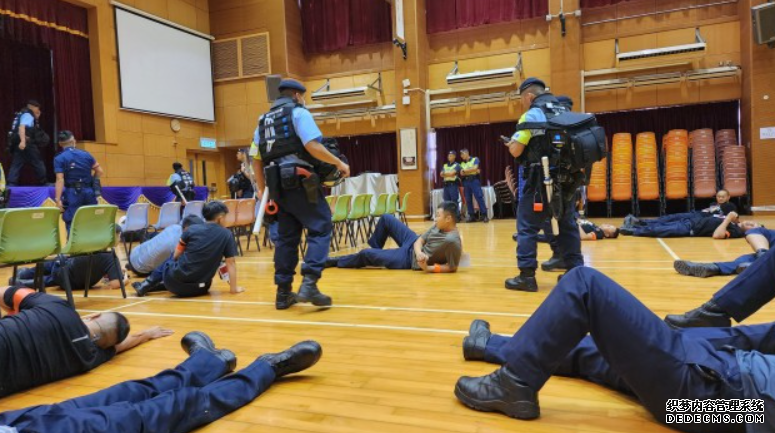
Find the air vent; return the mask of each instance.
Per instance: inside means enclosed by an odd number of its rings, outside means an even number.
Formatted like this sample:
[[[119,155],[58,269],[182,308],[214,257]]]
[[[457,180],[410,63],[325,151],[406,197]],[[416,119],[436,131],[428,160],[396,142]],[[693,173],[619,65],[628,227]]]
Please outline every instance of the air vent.
[[[649,66],[653,66],[657,67],[667,62],[686,61],[692,60],[703,55],[707,48],[707,44],[700,34],[699,29],[695,29],[695,42],[693,43],[679,45],[668,47],[620,53],[617,39],[616,46],[616,58],[618,67]]]
[[[256,36],[246,37],[241,40],[242,58],[242,77],[250,77],[266,75],[270,73],[269,66],[269,55],[268,34],[261,34]]]
[[[239,78],[240,74],[239,65],[238,40],[227,40],[229,41],[217,42],[213,43],[214,81],[234,79]]]
[[[223,81],[268,75],[271,71],[269,43],[269,37],[268,32],[240,37],[213,41],[214,81]]]

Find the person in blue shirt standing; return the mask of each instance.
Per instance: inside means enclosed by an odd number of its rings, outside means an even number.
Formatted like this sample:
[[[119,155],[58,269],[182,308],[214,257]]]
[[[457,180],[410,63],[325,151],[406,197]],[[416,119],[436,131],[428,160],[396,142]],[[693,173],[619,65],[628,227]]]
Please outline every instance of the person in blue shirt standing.
[[[444,183],[443,190],[443,200],[446,202],[452,202],[457,206],[459,202],[459,190],[461,166],[456,160],[456,153],[454,150],[450,150],[448,154],[448,163],[443,165],[440,175],[442,178]],[[459,211],[458,213],[458,220],[459,218]]]
[[[464,194],[467,202],[468,218],[466,222],[475,222],[474,213],[474,205],[473,201],[475,197],[478,204],[480,213],[480,220],[486,223],[489,222],[488,211],[484,198],[480,178],[480,160],[476,157],[471,157],[468,149],[461,149],[461,155],[462,163],[460,164],[461,170],[460,172],[464,189]]]
[[[71,223],[78,208],[82,206],[97,204],[97,197],[101,195],[101,190],[99,179],[104,173],[102,168],[92,155],[87,151],[75,148],[76,140],[71,131],[61,131],[58,137],[59,144],[64,150],[54,158],[54,169],[56,174],[55,195],[57,205],[63,213],[63,219],[69,234]]]
[[[278,219],[279,225],[274,259],[275,267],[275,281],[277,285],[276,308],[283,311],[297,302],[310,302],[316,306],[330,306],[333,300],[318,289],[317,284],[322,274],[328,255],[333,226],[331,212],[322,190],[320,178],[314,169],[324,163],[335,166],[343,177],[349,177],[350,167],[330,152],[321,142],[322,135],[311,114],[304,106],[305,87],[298,81],[287,79],[280,82],[279,89],[281,96],[272,105],[270,111],[260,117],[253,141],[258,145],[252,149],[258,197],[268,188],[270,197],[279,207]],[[307,249],[301,270],[303,281],[297,294],[292,292],[292,285],[299,258],[298,250],[303,229],[307,230]]]
[[[194,191],[195,184],[192,175],[187,171],[183,169],[183,165],[176,161],[172,166],[174,172],[169,178],[167,183],[173,193],[178,201],[185,202],[190,201],[195,199],[195,189]]]
[[[39,146],[46,146],[50,139],[41,128],[39,124],[39,119],[41,115],[41,106],[37,101],[31,100],[15,116],[9,136],[9,148],[13,156],[12,162],[8,175],[8,186],[17,186],[21,170],[26,164],[31,164],[35,172],[38,185],[47,185],[46,169],[41,157]]]

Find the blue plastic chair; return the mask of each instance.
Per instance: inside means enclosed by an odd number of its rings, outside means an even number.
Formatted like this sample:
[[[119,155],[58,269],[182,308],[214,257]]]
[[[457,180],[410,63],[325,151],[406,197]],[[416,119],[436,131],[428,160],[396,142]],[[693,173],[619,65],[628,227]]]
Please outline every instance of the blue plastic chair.
[[[127,239],[131,237],[126,235],[133,233],[142,233],[141,239],[145,239],[147,232],[149,223],[148,218],[149,209],[150,205],[146,203],[137,203],[131,205],[128,209],[126,215],[126,220],[122,231],[123,243],[126,255],[128,258],[131,253],[132,246],[134,242],[133,237],[128,241]]]
[[[188,201],[188,203],[185,207],[183,212],[182,219],[189,215],[196,215],[203,219],[202,212],[205,202],[203,201]]]
[[[162,205],[159,216],[158,222],[151,227],[156,231],[159,231],[176,224],[180,223],[181,219],[181,213],[180,211],[182,203],[178,202],[167,202]]]

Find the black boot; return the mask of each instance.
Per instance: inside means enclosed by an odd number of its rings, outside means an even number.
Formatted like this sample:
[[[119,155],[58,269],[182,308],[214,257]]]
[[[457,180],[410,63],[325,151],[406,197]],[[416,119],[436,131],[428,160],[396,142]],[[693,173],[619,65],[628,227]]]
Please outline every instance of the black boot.
[[[324,268],[328,268],[337,267],[340,259],[339,257],[328,257],[324,265]]]
[[[215,355],[221,359],[227,364],[228,370],[230,372],[234,371],[236,367],[237,361],[236,355],[231,351],[227,349],[217,350],[211,338],[205,333],[198,331],[194,331],[186,334],[181,340],[181,345],[183,349],[187,354],[191,355],[200,350],[205,350]]]
[[[332,298],[320,292],[317,286],[318,277],[310,275],[305,275],[296,297],[299,302],[310,302],[316,306],[328,306],[332,305]]]
[[[770,251],[766,249],[759,249],[761,250],[757,250],[755,254],[755,258],[758,259],[762,257],[768,253]]]
[[[718,266],[712,263],[698,263],[682,260],[678,260],[674,262],[674,269],[681,275],[705,278],[720,275],[721,272]]]
[[[536,292],[538,289],[537,282],[535,276],[535,271],[532,269],[521,269],[520,276],[505,280],[505,289],[531,292]]]
[[[541,264],[541,269],[546,272],[563,271],[567,270],[567,267],[562,257],[555,253],[549,260]]]
[[[737,266],[736,271],[735,269],[736,274],[740,274],[742,273],[752,265],[752,262],[745,262],[747,263],[743,263]]]
[[[297,303],[296,295],[297,294],[293,293],[291,284],[282,284],[277,286],[276,301],[276,310],[284,310],[290,308],[293,304]]]
[[[489,375],[477,378],[469,377],[461,377],[458,381],[455,388],[455,394],[458,399],[467,406],[479,411],[490,412],[500,412],[514,418],[526,420],[534,419],[540,417],[540,410],[537,393],[517,377],[507,366],[503,366]]]
[[[731,319],[729,315],[718,307],[713,302],[709,301],[700,307],[680,315],[667,315],[664,320],[669,325],[675,328],[710,327],[731,327]]]
[[[491,336],[490,326],[489,323],[483,320],[475,320],[470,324],[469,335],[463,339],[463,351],[464,359],[469,361],[474,360],[484,360],[484,356],[487,343]]]
[[[513,241],[515,241],[516,242],[518,238],[518,233],[514,233],[512,236]]]
[[[318,342],[312,341],[304,341],[295,345],[288,349],[282,352],[262,355],[257,359],[260,361],[266,361],[273,369],[277,378],[304,370],[316,364],[322,355],[322,349]]]
[[[481,219],[482,222],[484,223],[488,223],[490,220],[486,214],[484,214]]]
[[[160,287],[161,283],[153,282],[149,279],[146,279],[141,282],[132,283],[132,287],[135,289],[137,297],[142,297],[146,296],[150,292],[156,291],[156,289]]]

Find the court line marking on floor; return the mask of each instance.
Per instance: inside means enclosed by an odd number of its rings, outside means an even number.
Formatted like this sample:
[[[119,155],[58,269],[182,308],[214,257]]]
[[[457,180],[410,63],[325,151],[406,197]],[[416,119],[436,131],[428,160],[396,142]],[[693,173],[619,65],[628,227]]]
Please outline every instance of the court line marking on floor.
[[[611,267],[591,266],[587,266],[597,270],[647,270],[662,271],[667,270],[672,271],[675,269],[671,267]],[[472,266],[472,268],[502,268],[506,265],[483,265],[481,264]]]
[[[441,333],[463,335],[468,335],[468,331],[455,330],[432,328],[410,327],[382,325],[359,324],[336,322],[296,321],[288,320],[263,319],[245,318],[241,318],[218,316],[206,316],[175,314],[161,313],[126,312],[121,313],[128,316],[172,318],[202,320],[208,320],[238,322],[309,326],[348,328],[375,329],[399,331]],[[85,309],[80,311],[88,313],[99,313],[105,310],[89,310]]]
[[[668,246],[662,238],[657,238],[657,240],[668,253],[672,256],[674,260],[680,260],[679,256]]]
[[[588,261],[584,263],[587,265],[598,263],[673,263],[673,260],[596,260],[594,261]],[[274,264],[273,259],[268,259],[266,260],[252,260],[238,259],[236,264]],[[500,264],[501,262],[506,266],[515,266],[514,260],[504,260],[500,261],[494,260],[492,261],[484,261],[488,264]]]
[[[133,302],[129,304],[119,306],[108,309],[102,310],[95,310],[92,312],[97,312],[101,313],[112,312],[123,309],[150,302],[152,300],[148,299],[144,299],[136,302]],[[81,311],[88,312],[93,310],[78,310]],[[124,299],[125,298],[119,297],[120,299]],[[56,295],[54,296],[58,296],[60,295]],[[86,316],[81,316],[84,317]]]
[[[370,306],[352,305],[333,305],[327,308],[355,309],[385,311],[398,311],[428,313],[449,314],[465,314],[486,316],[515,317],[529,318],[532,314],[515,313],[493,312],[458,310],[427,309],[403,307]],[[274,306],[274,302],[246,301],[211,300],[201,299],[152,298],[151,298],[147,298],[134,304],[137,304],[154,301],[159,302],[186,303],[211,303],[220,304],[243,305]],[[96,295],[89,298],[100,299],[122,300],[126,299],[120,296]],[[309,305],[297,305],[297,307],[319,309],[320,307]],[[133,304],[130,304],[116,308],[126,308],[132,306]],[[56,296],[64,297],[64,295],[57,294]]]

